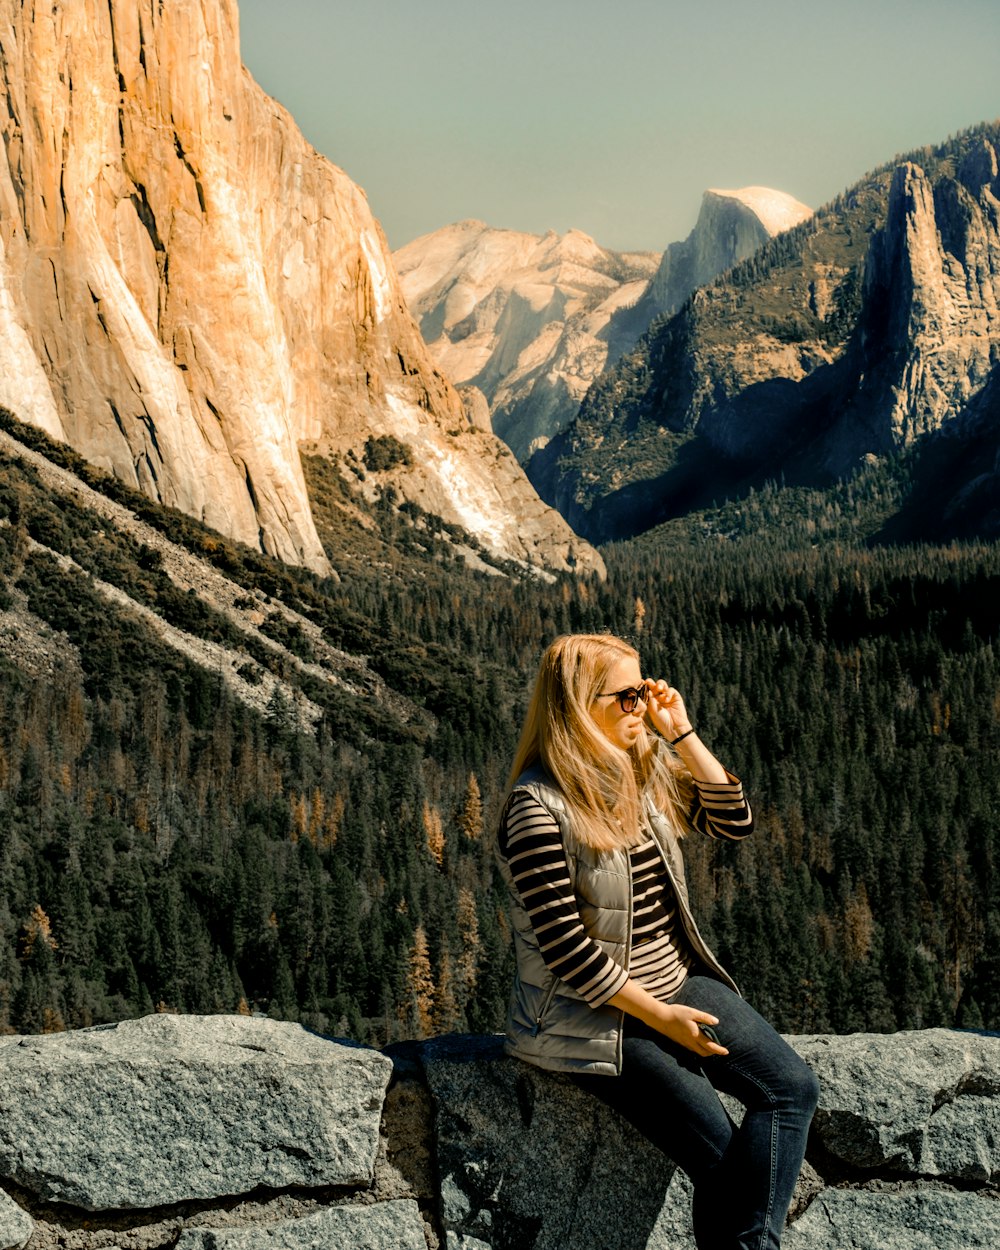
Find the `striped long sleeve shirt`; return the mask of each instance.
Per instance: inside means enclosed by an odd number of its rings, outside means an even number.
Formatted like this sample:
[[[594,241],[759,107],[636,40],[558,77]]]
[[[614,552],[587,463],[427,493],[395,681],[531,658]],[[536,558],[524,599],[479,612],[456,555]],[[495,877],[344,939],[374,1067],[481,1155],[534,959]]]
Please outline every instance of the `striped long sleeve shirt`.
[[[596,1008],[614,996],[631,976],[657,997],[666,1000],[679,989],[695,959],[677,917],[676,899],[652,836],[630,850],[633,898],[632,957],[629,972],[612,960],[585,932],[571,885],[565,850],[555,817],[527,791],[515,791],[506,807],[500,830],[500,849],[506,858],[547,967]],[[739,781],[733,777],[728,783],[695,783],[695,800],[688,820],[693,828],[715,838],[741,839],[752,831],[752,816]]]

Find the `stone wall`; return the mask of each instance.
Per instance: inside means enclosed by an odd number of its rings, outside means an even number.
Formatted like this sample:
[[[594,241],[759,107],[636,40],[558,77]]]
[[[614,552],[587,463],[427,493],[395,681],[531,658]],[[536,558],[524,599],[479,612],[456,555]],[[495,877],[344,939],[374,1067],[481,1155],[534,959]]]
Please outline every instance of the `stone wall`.
[[[0,1040],[0,1247],[130,1250],[297,1250],[308,1247],[390,1250],[690,1250],[689,1190],[684,1176],[620,1119],[566,1081],[506,1058],[496,1037],[453,1036],[391,1047],[388,1054],[316,1036],[293,1024],[241,1017],[159,1016],[74,1033]],[[892,1035],[796,1037],[793,1044],[818,1074],[823,1093],[784,1245],[790,1250],[943,1250],[1000,1245],[1000,1037],[930,1030]]]

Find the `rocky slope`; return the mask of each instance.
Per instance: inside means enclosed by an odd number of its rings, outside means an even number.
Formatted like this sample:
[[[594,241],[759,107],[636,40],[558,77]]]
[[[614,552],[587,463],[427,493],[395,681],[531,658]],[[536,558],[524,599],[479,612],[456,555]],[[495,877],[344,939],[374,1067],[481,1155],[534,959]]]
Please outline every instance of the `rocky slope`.
[[[0,402],[152,496],[285,560],[326,568],[299,459],[300,446],[325,454],[363,448],[367,437],[393,435],[412,448],[411,463],[384,472],[405,497],[475,533],[500,556],[541,566],[594,565],[598,561],[535,496],[505,448],[470,424],[458,395],[431,362],[402,299],[384,238],[359,187],[307,145],[288,114],[262,92],[240,64],[235,0],[179,0],[175,3],[75,0],[55,6],[0,0],[0,51],[6,103],[0,171]]]
[[[109,610],[117,610],[147,626],[166,646],[217,677],[234,700],[262,714],[279,698],[300,727],[311,732],[323,714],[304,689],[311,679],[385,708],[403,724],[427,719],[409,700],[394,693],[370,666],[368,657],[353,655],[329,643],[322,629],[278,594],[254,592],[132,512],[128,507],[95,489],[74,474],[0,429],[0,457],[18,465],[22,472],[36,476],[61,511],[76,517],[88,512],[103,525],[101,541],[138,544],[179,593],[194,599],[208,612],[220,614],[232,629],[230,640],[209,639],[191,628],[180,628],[141,599],[125,576],[116,584],[81,568],[69,553],[25,536],[22,560],[35,553],[53,557],[64,575],[82,571]],[[27,609],[22,597],[15,594],[9,605],[0,609],[0,649],[33,677],[50,681],[61,663],[78,665],[79,659],[69,642]],[[309,657],[280,640],[290,631],[308,641]]]
[[[176,1245],[185,1250],[304,1250],[322,1244],[373,1250],[433,1250],[446,1245],[501,1250],[607,1250],[609,1212],[615,1212],[614,1245],[624,1250],[690,1250],[690,1189],[688,1180],[621,1118],[561,1078],[505,1057],[498,1037],[457,1035],[394,1046],[386,1053],[328,1040],[291,1023],[240,1016],[186,1017],[162,1014],[70,1034],[0,1039],[0,1088],[5,1110],[0,1132],[0,1250],[16,1247],[145,1250]],[[892,1035],[812,1036],[789,1039],[820,1079],[820,1103],[783,1243],[797,1250],[966,1250],[996,1246],[1000,1230],[997,1094],[1000,1089],[1000,1039],[936,1029]]]
[[[414,240],[394,254],[403,292],[436,359],[449,378],[482,391],[491,407],[493,428],[523,461],[570,420],[590,382],[621,349],[612,345],[609,325],[615,312],[638,301],[660,258],[654,253],[617,253],[606,250],[580,231],[540,236],[493,228],[477,221],[463,221]]]
[[[867,457],[894,456],[942,430],[964,438],[965,420],[991,421],[982,399],[1000,353],[1000,176],[1000,126],[994,123],[877,171],[807,221],[781,237],[694,298],[590,390],[574,427],[534,458],[528,472],[541,490],[580,531],[597,538],[633,533],[763,475],[822,481],[852,470]]]

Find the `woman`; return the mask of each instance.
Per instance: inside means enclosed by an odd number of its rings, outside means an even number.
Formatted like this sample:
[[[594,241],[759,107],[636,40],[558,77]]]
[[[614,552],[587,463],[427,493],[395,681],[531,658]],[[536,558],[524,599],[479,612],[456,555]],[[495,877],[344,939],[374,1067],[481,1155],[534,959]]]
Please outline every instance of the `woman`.
[[[607,635],[568,635],[558,638],[545,650],[512,770],[512,789],[501,818],[497,852],[510,895],[517,965],[507,1029],[507,1052],[544,1068],[570,1073],[579,1084],[615,1108],[690,1175],[694,1186],[693,1226],[700,1250],[762,1250],[778,1246],[819,1092],[814,1075],[775,1031],[745,1002],[704,941],[690,912],[678,839],[692,828],[713,837],[743,838],[753,827],[740,782],[723,768],[692,728],[682,696],[663,680],[645,681],[635,649]],[[747,1107],[739,1128],[728,1117],[715,1090],[731,1093]]]

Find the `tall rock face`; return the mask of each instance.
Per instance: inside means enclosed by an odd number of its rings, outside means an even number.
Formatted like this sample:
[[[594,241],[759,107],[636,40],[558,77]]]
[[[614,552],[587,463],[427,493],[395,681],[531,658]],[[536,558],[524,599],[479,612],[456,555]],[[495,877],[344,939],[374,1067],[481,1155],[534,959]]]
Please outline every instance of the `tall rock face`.
[[[658,314],[675,312],[695,289],[711,281],[751,255],[771,238],[808,219],[814,211],[784,192],[755,186],[734,190],[709,190],[705,192],[696,225],[686,240],[670,244],[664,254],[661,263],[644,296],[643,304],[649,304],[649,319]]]
[[[299,459],[301,445],[325,454],[363,447],[368,436],[393,435],[413,448],[412,463],[391,477],[399,493],[475,533],[498,554],[525,563],[586,567],[600,561],[534,496],[512,458],[490,436],[471,428],[458,395],[430,361],[400,293],[385,240],[358,186],[308,146],[289,115],[256,86],[239,61],[237,6],[232,0],[73,0],[57,5],[0,0],[0,46],[6,103],[0,182],[0,402],[156,498],[285,560],[325,568]],[[522,497],[528,518],[511,511],[513,497]]]
[[[858,396],[855,412],[866,424],[867,444],[876,453],[910,445],[922,435],[938,430],[966,410],[971,396],[981,392],[1000,356],[1000,176],[997,137],[978,136],[961,158],[954,176],[933,180],[920,166],[908,161],[897,167],[890,188],[885,228],[873,241],[865,271],[864,306],[856,348]],[[838,469],[851,463],[853,430],[849,427],[831,439],[830,460]]]
[[[437,361],[451,379],[482,391],[490,405],[493,428],[523,462],[570,421],[591,381],[621,350],[611,329],[614,314],[637,303],[660,260],[656,253],[614,253],[579,231],[540,236],[493,228],[477,221],[463,221],[414,240],[394,254],[403,292]]]
[[[695,296],[592,387],[573,426],[532,460],[528,472],[542,493],[586,536],[603,539],[634,533],[765,476],[820,483],[850,472],[867,458],[895,456],[928,439],[964,437],[973,422],[980,469],[997,419],[989,383],[1000,357],[1000,124],[993,123],[875,172],[813,217],[777,239]],[[967,483],[952,472],[947,486],[968,503]]]

